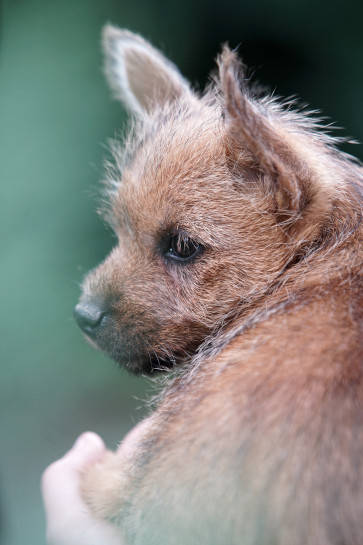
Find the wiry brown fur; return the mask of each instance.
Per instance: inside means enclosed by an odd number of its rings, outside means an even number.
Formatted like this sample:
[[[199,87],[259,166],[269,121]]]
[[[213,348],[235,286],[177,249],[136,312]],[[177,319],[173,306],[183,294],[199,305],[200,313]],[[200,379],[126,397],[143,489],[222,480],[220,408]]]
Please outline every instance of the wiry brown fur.
[[[136,103],[140,85],[132,85],[133,71],[129,77],[129,87],[118,92],[140,117],[122,151],[118,141],[113,144],[114,164],[109,170],[107,216],[120,241],[109,257],[85,281],[82,300],[101,299],[111,315],[95,344],[132,370],[150,371],[172,365],[180,371],[172,376],[129,467],[120,467],[114,455],[89,470],[82,485],[85,499],[97,515],[113,520],[122,527],[129,544],[328,545],[362,545],[363,525],[362,247],[362,166],[334,148],[334,139],[319,132],[307,117],[284,109],[272,99],[253,97],[236,54],[225,47],[219,60],[219,81],[201,98],[192,93],[174,67],[166,63],[162,70],[173,71],[169,90],[163,73],[162,93],[151,92]],[[205,251],[192,262],[182,266],[166,260],[160,241],[178,228],[203,245]],[[133,58],[132,47],[142,48],[145,43],[138,36],[108,28],[105,38],[111,69],[116,71],[114,42],[127,50],[126,71]],[[145,44],[145,56],[153,55],[149,45]]]

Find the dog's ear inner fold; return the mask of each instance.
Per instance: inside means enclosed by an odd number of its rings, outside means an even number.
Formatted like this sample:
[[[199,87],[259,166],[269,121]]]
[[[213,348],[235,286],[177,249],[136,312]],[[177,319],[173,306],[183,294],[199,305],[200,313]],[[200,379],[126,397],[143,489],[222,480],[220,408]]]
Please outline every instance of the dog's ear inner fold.
[[[276,197],[277,209],[292,214],[298,214],[304,207],[309,197],[312,174],[309,170],[303,158],[298,155],[288,142],[288,135],[282,124],[272,123],[271,114],[264,110],[263,104],[254,100],[246,83],[247,80],[243,63],[239,60],[236,51],[232,51],[225,45],[218,60],[220,83],[227,122],[229,126],[229,134],[230,146],[235,148],[236,158],[242,149],[247,149],[256,165],[270,180]]]
[[[121,101],[129,111],[141,117],[153,111],[155,107],[177,99],[183,94],[192,97],[192,92],[187,81],[182,76],[174,64],[164,57],[160,52],[139,36],[126,30],[119,29],[108,24],[103,31],[102,40],[105,58],[105,73],[115,97]]]

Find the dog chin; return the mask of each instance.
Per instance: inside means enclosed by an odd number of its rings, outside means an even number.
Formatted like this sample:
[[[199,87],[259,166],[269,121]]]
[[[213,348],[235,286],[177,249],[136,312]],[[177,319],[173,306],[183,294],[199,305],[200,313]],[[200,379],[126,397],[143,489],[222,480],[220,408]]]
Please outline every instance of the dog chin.
[[[125,368],[129,372],[136,375],[142,374],[147,375],[151,375],[157,373],[168,371],[174,367],[174,363],[170,360],[162,360],[156,357],[153,358],[148,356],[130,357],[126,359],[110,353],[104,352],[108,355],[121,367]]]
[[[143,374],[148,375],[169,370],[174,366],[173,361],[159,358],[156,355],[152,356],[146,353],[140,353],[140,352],[133,354],[129,349],[123,349],[119,346],[114,348],[112,345],[107,346],[103,346],[103,343],[91,338],[85,334],[85,337],[89,345],[96,350],[101,352],[112,359],[121,367],[125,369],[129,372],[136,375]]]

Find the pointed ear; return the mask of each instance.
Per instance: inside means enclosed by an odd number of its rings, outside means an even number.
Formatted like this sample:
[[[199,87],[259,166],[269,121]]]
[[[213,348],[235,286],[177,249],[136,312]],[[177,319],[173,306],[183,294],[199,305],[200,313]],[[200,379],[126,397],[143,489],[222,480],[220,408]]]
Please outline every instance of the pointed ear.
[[[264,104],[254,99],[246,83],[245,67],[238,58],[236,53],[225,46],[218,60],[221,90],[223,97],[227,120],[230,127],[230,134],[234,142],[250,152],[254,162],[270,182],[274,193],[278,211],[285,212],[292,217],[300,212],[309,198],[308,195],[311,182],[311,175],[304,160],[293,147],[289,141],[292,137],[283,127],[282,123],[278,124],[268,112]]]
[[[152,112],[154,108],[179,98],[183,95],[193,96],[188,83],[181,75],[175,65],[163,56],[160,52],[139,36],[129,31],[120,29],[111,25],[106,25],[103,30],[102,40],[105,58],[105,73],[115,97],[123,102],[126,108],[138,115]]]

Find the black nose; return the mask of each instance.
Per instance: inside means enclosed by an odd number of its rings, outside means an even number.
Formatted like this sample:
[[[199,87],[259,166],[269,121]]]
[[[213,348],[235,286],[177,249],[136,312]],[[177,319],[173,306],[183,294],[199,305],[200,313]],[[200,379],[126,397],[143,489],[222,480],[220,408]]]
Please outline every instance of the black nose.
[[[106,312],[93,303],[81,302],[75,307],[74,312],[74,317],[78,325],[86,334],[93,337],[100,328],[103,321],[106,315]]]

